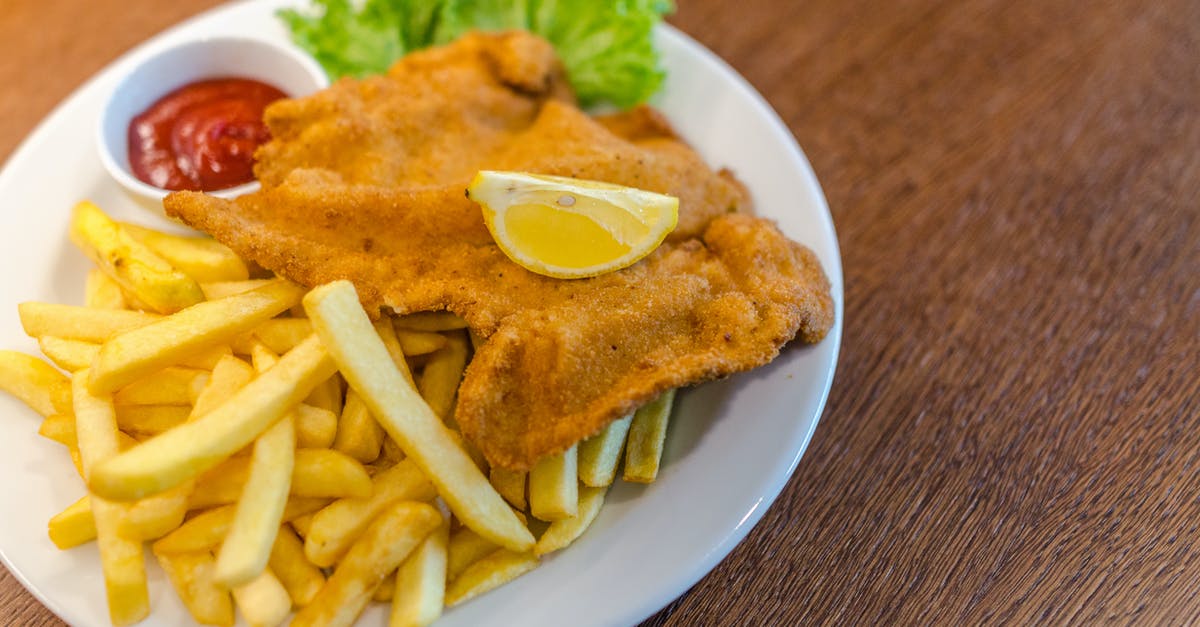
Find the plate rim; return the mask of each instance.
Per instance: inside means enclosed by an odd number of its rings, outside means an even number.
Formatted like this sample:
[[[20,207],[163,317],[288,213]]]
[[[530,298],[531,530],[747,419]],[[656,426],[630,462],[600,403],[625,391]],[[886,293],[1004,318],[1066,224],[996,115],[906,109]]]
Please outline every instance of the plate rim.
[[[659,25],[659,36],[669,38],[721,75],[749,98],[758,115],[768,121],[773,134],[782,137],[792,163],[815,192],[822,240],[829,248],[829,258],[822,261],[831,289],[835,307],[835,323],[822,343],[833,343],[815,404],[814,417],[806,430],[795,432],[788,448],[794,452],[789,458],[775,460],[769,481],[750,510],[715,544],[709,547],[693,568],[681,570],[660,588],[661,592],[639,604],[626,606],[624,611],[616,612],[623,623],[634,623],[646,619],[685,594],[736,548],[759,522],[787,485],[805,452],[824,413],[838,364],[842,339],[844,304],[843,266],[837,234],[825,194],[808,159],[791,131],[761,93],[743,76],[727,62],[694,38],[666,22]],[[24,161],[32,159],[37,147],[46,142],[45,137],[68,116],[71,105],[123,66],[171,37],[219,14],[249,5],[295,5],[292,0],[234,0],[211,8],[162,29],[121,54],[89,77],[54,106],[17,145],[0,167],[0,191],[8,186],[7,181]],[[68,611],[29,580],[25,573],[15,567],[6,550],[0,545],[0,561],[26,590],[60,619],[68,621]]]

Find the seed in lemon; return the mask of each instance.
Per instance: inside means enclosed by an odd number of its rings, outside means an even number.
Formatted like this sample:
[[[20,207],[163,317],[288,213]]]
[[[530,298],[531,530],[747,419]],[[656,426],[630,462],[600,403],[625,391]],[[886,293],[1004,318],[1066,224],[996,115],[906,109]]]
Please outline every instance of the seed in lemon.
[[[666,195],[602,182],[520,172],[480,171],[467,189],[468,196],[481,205],[485,222],[497,244],[514,262],[536,273],[559,278],[579,278],[590,277],[628,267],[652,252],[676,226],[678,215],[678,198]]]

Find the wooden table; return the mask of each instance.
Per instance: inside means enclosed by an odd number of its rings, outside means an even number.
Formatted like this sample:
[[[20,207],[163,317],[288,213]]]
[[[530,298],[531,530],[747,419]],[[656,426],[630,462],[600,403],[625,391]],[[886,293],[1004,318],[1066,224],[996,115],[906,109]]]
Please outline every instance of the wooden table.
[[[1200,619],[1200,175],[1200,1],[1077,0],[738,0],[683,0],[674,22],[725,58],[767,97],[798,137],[825,188],[838,230],[846,275],[845,335],[836,381],[819,428],[791,483],[746,541],[696,586],[649,621],[651,625],[862,623],[1194,622]],[[0,156],[4,159],[57,101],[131,45],[217,0],[5,0],[0,22]],[[0,614],[7,625],[59,623],[5,572],[0,580]]]

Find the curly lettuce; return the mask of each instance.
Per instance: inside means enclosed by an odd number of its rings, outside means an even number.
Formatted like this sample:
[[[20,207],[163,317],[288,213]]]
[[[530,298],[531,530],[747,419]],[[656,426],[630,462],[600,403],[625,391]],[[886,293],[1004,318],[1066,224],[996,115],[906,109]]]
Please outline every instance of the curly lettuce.
[[[385,71],[395,60],[412,51],[449,42],[471,30],[526,29],[553,43],[566,68],[569,79],[583,105],[606,103],[625,108],[645,101],[658,90],[665,76],[653,40],[653,29],[673,7],[671,0],[367,0],[358,4],[352,0],[314,0],[308,10],[287,9],[278,13],[290,30],[294,41],[314,56],[332,78],[348,76],[360,77]]]

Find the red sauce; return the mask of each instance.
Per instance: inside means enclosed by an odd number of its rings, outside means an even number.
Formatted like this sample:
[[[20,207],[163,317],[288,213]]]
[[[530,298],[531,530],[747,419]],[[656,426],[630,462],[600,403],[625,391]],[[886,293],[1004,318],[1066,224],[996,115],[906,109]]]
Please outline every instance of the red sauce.
[[[287,96],[277,88],[255,80],[232,78],[218,78],[191,83],[169,93],[133,119],[128,129],[128,156],[134,175],[144,182],[164,189],[214,191],[253,181],[253,155],[256,148],[271,138],[261,118],[267,104]]]

